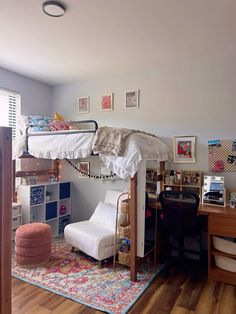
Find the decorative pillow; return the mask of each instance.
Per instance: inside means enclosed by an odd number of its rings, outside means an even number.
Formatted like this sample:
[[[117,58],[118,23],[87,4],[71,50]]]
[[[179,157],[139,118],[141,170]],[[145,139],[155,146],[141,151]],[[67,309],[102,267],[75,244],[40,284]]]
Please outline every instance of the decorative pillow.
[[[37,132],[46,131],[50,131],[50,129],[49,125],[52,119],[48,117],[38,116],[30,116],[29,118],[30,122],[29,124],[33,125],[33,127],[29,129],[31,129],[31,131]]]
[[[50,130],[53,131],[69,130],[69,125],[64,121],[58,120],[54,120],[50,122]]]
[[[32,125],[28,130],[29,133],[35,132],[46,131],[50,131],[49,124],[52,120],[52,119],[48,117],[36,116],[27,116],[21,115],[18,120],[17,123],[18,130],[20,131],[20,134],[25,134],[27,126]]]
[[[71,123],[67,123],[69,124],[69,129],[72,130],[80,130],[80,127],[75,124]]]
[[[110,204],[107,204],[102,201],[100,201],[97,206],[93,214],[90,219],[90,222],[103,226],[114,231],[115,231],[116,219],[116,207]]]
[[[56,120],[65,121],[64,117],[57,112],[55,112],[54,115],[54,120]]]

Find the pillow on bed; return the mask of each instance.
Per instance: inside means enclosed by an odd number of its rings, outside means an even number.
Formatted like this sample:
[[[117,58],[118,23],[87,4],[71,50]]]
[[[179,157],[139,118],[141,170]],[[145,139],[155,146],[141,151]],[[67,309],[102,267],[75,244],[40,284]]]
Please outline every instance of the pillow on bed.
[[[64,117],[57,112],[55,112],[54,115],[54,120],[56,120],[65,121]]]
[[[46,131],[50,131],[49,125],[52,119],[48,117],[38,116],[31,116],[29,117],[30,121],[30,124],[34,126],[31,129],[32,131],[37,132]]]
[[[69,130],[69,125],[64,121],[58,120],[54,120],[50,122],[50,130],[53,131]]]
[[[29,133],[35,132],[46,131],[50,131],[49,124],[52,120],[52,119],[48,117],[38,116],[27,116],[21,115],[18,120],[17,123],[18,130],[20,131],[20,134],[25,134],[27,126],[31,125],[34,127],[30,127],[28,130]],[[48,124],[48,126],[44,126],[47,124]]]

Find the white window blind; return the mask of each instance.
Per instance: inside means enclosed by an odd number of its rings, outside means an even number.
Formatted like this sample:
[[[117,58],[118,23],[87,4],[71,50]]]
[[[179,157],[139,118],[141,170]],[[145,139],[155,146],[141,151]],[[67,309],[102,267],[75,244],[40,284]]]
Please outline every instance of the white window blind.
[[[7,126],[12,127],[12,138],[14,139],[16,135],[16,125],[17,119],[20,114],[21,110],[21,96],[19,93],[13,92],[6,90],[0,89],[0,126]]]

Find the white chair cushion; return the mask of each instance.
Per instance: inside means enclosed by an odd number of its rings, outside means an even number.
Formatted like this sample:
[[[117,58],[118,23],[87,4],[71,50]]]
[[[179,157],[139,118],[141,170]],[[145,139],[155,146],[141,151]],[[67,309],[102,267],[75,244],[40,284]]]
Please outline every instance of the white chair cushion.
[[[83,221],[81,222],[73,223],[66,226],[64,232],[65,242],[72,246],[77,248],[95,259],[100,260],[107,258],[113,255],[114,251],[114,232],[107,228],[98,224],[95,224],[89,221]]]
[[[114,232],[116,224],[116,207],[110,204],[107,204],[102,201],[100,201],[97,206],[94,212],[89,221],[95,224],[101,225],[107,228],[112,230]]]
[[[105,198],[104,202],[107,203],[114,205],[112,206],[117,206],[117,201],[119,197],[122,193],[121,191],[107,190],[105,197]]]

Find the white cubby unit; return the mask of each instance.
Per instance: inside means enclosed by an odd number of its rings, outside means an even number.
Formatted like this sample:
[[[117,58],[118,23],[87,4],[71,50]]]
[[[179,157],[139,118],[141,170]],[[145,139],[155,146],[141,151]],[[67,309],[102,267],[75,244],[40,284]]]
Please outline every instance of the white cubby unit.
[[[71,206],[71,183],[64,181],[57,181],[59,182],[45,183],[41,183],[33,185],[20,185],[18,188],[18,199],[22,206],[22,210],[23,224],[37,222],[44,222],[48,224],[52,227],[52,231],[53,237],[63,233],[65,225],[70,224]]]

